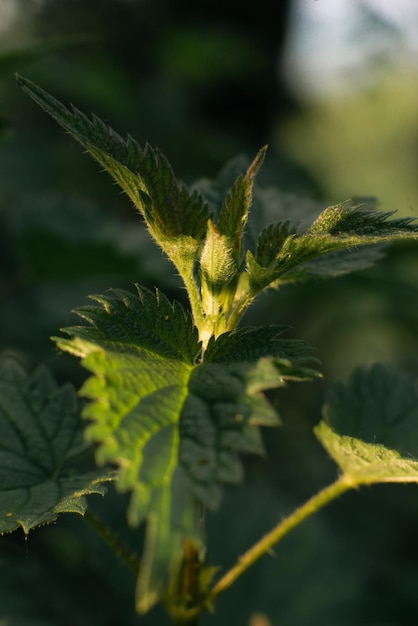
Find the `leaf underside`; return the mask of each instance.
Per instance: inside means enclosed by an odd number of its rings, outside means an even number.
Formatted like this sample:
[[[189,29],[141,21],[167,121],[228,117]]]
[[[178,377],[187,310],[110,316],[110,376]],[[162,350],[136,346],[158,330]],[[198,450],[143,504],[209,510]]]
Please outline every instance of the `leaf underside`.
[[[263,389],[283,386],[286,380],[310,378],[316,374],[303,364],[311,361],[311,350],[300,341],[293,344],[277,337],[282,328],[271,328],[262,335],[253,328],[236,336],[232,333],[210,344],[203,363],[198,360],[201,347],[191,319],[178,304],[172,304],[161,294],[156,294],[137,286],[137,294],[114,290],[95,299],[99,304],[76,311],[89,325],[64,329],[71,337],[55,339],[60,347],[81,357],[83,365],[93,373],[80,392],[91,400],[83,413],[91,422],[86,431],[87,439],[99,443],[97,458],[100,463],[111,462],[120,466],[118,489],[132,492],[128,516],[131,526],[147,520],[147,533],[143,564],[138,583],[137,609],[144,612],[160,599],[169,574],[178,566],[185,539],[192,540],[200,550],[203,546],[199,530],[197,502],[214,509],[220,504],[222,483],[239,482],[243,474],[239,453],[263,453],[263,446],[257,426],[278,424],[278,416],[263,394]]]
[[[323,411],[323,420],[316,428],[316,435],[347,478],[355,485],[388,482],[418,482],[418,388],[416,378],[376,365],[369,369],[361,368],[356,369],[347,383],[337,383],[329,392]]]
[[[85,496],[95,493],[103,495],[106,491],[105,483],[114,479],[114,473],[98,469],[82,474],[72,460],[86,447],[82,442],[83,425],[75,392],[71,386],[57,387],[48,370],[40,367],[30,376],[12,359],[5,359],[0,365],[0,533],[12,531],[21,527],[26,534],[34,527],[55,521],[59,513],[70,512],[84,514],[87,504]]]

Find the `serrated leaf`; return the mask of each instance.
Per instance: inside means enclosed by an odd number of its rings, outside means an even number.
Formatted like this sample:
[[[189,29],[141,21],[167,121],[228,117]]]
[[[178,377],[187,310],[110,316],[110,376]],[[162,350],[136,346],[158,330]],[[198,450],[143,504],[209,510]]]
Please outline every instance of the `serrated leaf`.
[[[376,209],[377,203],[373,200],[357,204],[350,200],[327,208],[323,211],[308,230],[308,234],[326,234],[337,235],[386,238],[407,236],[412,233],[417,233],[418,227],[414,223],[414,218],[405,218],[390,219],[397,211],[381,212]]]
[[[222,168],[214,179],[203,178],[196,181],[192,184],[192,188],[196,190],[205,200],[209,207],[215,223],[218,222],[220,214],[225,198],[228,194],[236,181],[250,167],[251,163],[250,159],[243,155],[238,155],[227,162]]]
[[[112,462],[120,466],[118,485],[120,491],[132,491],[128,520],[133,526],[147,519],[147,536],[138,587],[138,609],[144,612],[160,598],[166,581],[181,554],[184,536],[199,541],[194,508],[187,477],[179,462],[179,420],[187,394],[188,383],[200,345],[190,318],[178,305],[171,305],[165,297],[137,287],[138,295],[113,290],[104,296],[94,298],[101,306],[86,307],[77,312],[91,325],[65,329],[72,339],[57,339],[58,346],[83,358],[82,365],[95,374],[83,386],[81,393],[91,400],[83,415],[92,421],[86,432],[87,439],[99,443],[97,458],[99,463]]]
[[[47,369],[40,367],[30,377],[12,358],[1,362],[0,370],[0,532],[9,532],[21,526],[26,534],[34,527],[55,521],[59,513],[71,512],[84,514],[87,504],[85,496],[95,493],[104,495],[106,489],[104,483],[115,478],[113,472],[98,470],[82,473],[70,461],[83,450],[82,436],[83,428],[75,392],[69,385],[58,388]]]
[[[315,429],[316,435],[347,478],[355,485],[388,482],[418,482],[418,388],[416,378],[377,365],[369,369],[359,368],[355,370],[347,383],[338,383],[331,388],[324,405],[322,422]]]
[[[305,280],[311,278],[323,278],[340,276],[349,273],[366,269],[370,267],[383,258],[388,245],[387,243],[378,243],[376,244],[365,245],[357,249],[350,248],[336,251],[316,258],[309,262],[303,263],[295,268],[291,274],[286,275],[286,281],[295,280]]]
[[[88,439],[98,444],[97,458],[99,462],[111,462],[119,465],[118,489],[132,492],[128,519],[133,526],[147,519],[147,538],[138,587],[138,609],[143,612],[162,597],[171,574],[178,568],[185,539],[192,541],[198,550],[201,542],[196,503],[201,502],[212,509],[219,505],[222,483],[239,481],[243,477],[239,453],[264,453],[258,425],[277,425],[278,416],[263,394],[263,390],[285,385],[286,380],[312,377],[311,371],[274,354],[300,355],[301,347],[274,340],[279,329],[270,330],[270,354],[267,334],[263,335],[263,342],[254,330],[221,338],[219,347],[213,342],[202,363],[197,361],[201,347],[190,317],[178,305],[169,303],[165,297],[138,287],[138,295],[115,290],[95,299],[100,306],[84,307],[78,312],[90,325],[67,328],[70,339],[56,339],[60,347],[82,357],[84,366],[93,373],[80,392],[90,400],[83,415],[92,421],[86,431]],[[231,362],[222,358],[235,351],[238,357]],[[244,350],[251,340],[253,351]]]
[[[309,228],[300,234],[291,231],[286,238],[286,225],[279,225],[274,229],[262,232],[259,241],[260,250],[255,256],[249,251],[247,255],[247,267],[251,288],[256,293],[268,286],[315,276],[335,275],[332,261],[336,259],[340,263],[340,269],[336,273],[346,273],[351,270],[349,252],[353,251],[352,269],[370,265],[373,257],[369,251],[362,255],[358,254],[358,247],[373,244],[385,244],[398,239],[418,238],[418,226],[412,218],[389,219],[394,212],[384,213],[376,211],[374,205],[364,204],[355,205],[352,201],[348,201],[325,209]],[[323,262],[318,264],[318,260],[332,254],[331,263]]]
[[[288,327],[276,325],[266,325],[262,327],[244,327],[231,332],[224,333],[216,340],[212,337],[205,352],[205,360],[221,362],[239,361],[252,362],[267,356],[289,360],[295,367],[312,367],[318,365],[318,361],[315,355],[316,351],[312,346],[303,340],[283,338],[283,334],[287,331]]]
[[[123,189],[144,217],[151,233],[182,274],[185,270],[184,266],[190,267],[205,235],[207,220],[209,216],[207,205],[196,191],[190,192],[183,183],[177,180],[167,159],[160,151],[147,145],[143,148],[130,136],[125,140],[109,126],[93,114],[90,118],[73,106],[69,109],[45,91],[27,79],[17,75],[18,83],[31,98],[66,130],[104,167]]]
[[[241,242],[245,225],[247,221],[253,198],[253,191],[254,179],[263,162],[267,148],[267,145],[260,150],[247,170],[245,174],[241,175],[236,179],[227,196],[221,208],[217,224],[220,233],[238,242]]]
[[[292,235],[296,234],[296,228],[292,226],[288,220],[274,225],[270,225],[262,230],[258,238],[255,259],[259,265],[264,268],[269,266],[274,263],[285,241]]]
[[[263,161],[267,147],[261,149],[254,160],[245,173],[238,176],[228,193],[220,211],[216,224],[209,219],[206,236],[199,261],[201,288],[202,305],[204,313],[213,319],[215,327],[219,317],[229,311],[235,294],[240,271],[243,263],[243,242],[244,232],[252,202],[254,178]],[[215,330],[214,335],[220,334]]]
[[[238,453],[264,454],[264,449],[257,426],[275,426],[279,424],[278,415],[264,395],[262,391],[285,386],[288,379],[305,379],[313,377],[311,372],[294,367],[288,360],[271,357],[263,357],[253,361],[208,361],[206,356],[205,362],[195,368],[190,378],[189,387],[189,394],[185,403],[180,423],[181,435],[180,459],[188,473],[193,477],[193,493],[209,508],[217,508],[220,502],[222,482],[235,483],[242,481],[243,471]]]

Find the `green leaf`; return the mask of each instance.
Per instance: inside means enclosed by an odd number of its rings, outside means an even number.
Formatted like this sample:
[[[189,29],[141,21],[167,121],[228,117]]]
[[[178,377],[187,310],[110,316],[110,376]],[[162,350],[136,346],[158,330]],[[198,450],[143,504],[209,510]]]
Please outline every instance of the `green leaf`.
[[[349,254],[352,253],[352,269],[357,269],[369,265],[374,259],[369,250],[359,256],[358,247],[373,244],[385,244],[398,239],[418,238],[418,226],[412,218],[389,219],[394,213],[384,213],[376,211],[374,205],[366,204],[354,204],[351,200],[325,209],[309,228],[299,234],[290,230],[287,223],[265,229],[260,235],[255,257],[249,250],[247,254],[247,268],[252,292],[257,293],[269,285],[276,286],[281,283],[317,276],[334,275],[351,271]],[[331,259],[318,264],[319,259],[332,254]],[[332,265],[337,259],[337,266]]]
[[[220,502],[222,482],[235,483],[242,481],[243,471],[238,453],[265,454],[258,426],[275,426],[279,424],[279,417],[263,393],[266,389],[283,388],[288,380],[306,380],[314,377],[314,373],[310,370],[295,366],[288,360],[267,356],[249,360],[236,359],[231,362],[222,359],[217,362],[216,355],[225,351],[225,344],[218,353],[215,342],[210,351],[205,354],[205,362],[194,369],[189,384],[189,393],[184,407],[180,425],[182,438],[180,460],[193,478],[193,493],[209,508],[217,508]],[[242,354],[245,347],[240,346]],[[238,344],[233,340],[233,347]]]
[[[206,238],[199,261],[200,267],[200,274],[202,285],[202,297],[204,312],[211,313],[215,304],[210,301],[215,295],[215,302],[217,295],[221,293],[225,286],[236,278],[238,274],[238,267],[236,255],[235,244],[231,242],[230,237],[223,235],[218,228],[211,220],[209,220],[207,230]]]
[[[94,374],[83,386],[81,393],[91,400],[83,415],[92,421],[85,432],[88,440],[98,443],[97,457],[98,463],[111,462],[120,466],[117,486],[122,491],[132,491],[128,517],[131,526],[147,519],[147,532],[143,563],[138,582],[138,609],[143,613],[165,594],[170,577],[180,566],[185,538],[193,542],[198,552],[204,548],[198,522],[197,502],[215,509],[220,503],[222,483],[240,481],[243,473],[239,453],[264,453],[258,425],[277,425],[278,416],[263,394],[263,390],[283,386],[287,380],[312,378],[312,372],[277,355],[289,356],[306,350],[275,339],[277,328],[261,336],[254,330],[220,338],[218,346],[213,340],[203,362],[198,361],[201,348],[196,331],[189,316],[176,304],[172,304],[162,295],[137,287],[138,295],[116,290],[95,298],[99,306],[85,307],[76,312],[90,324],[66,329],[70,339],[56,339],[60,347],[81,357],[83,365]],[[224,357],[235,352],[242,357],[230,362]],[[254,349],[245,351],[251,341]]]
[[[270,225],[262,230],[258,238],[255,258],[258,264],[262,267],[267,267],[274,263],[276,258],[287,239],[296,233],[296,228],[290,225],[290,221],[286,221],[274,225]]]
[[[305,280],[311,278],[324,278],[340,276],[349,273],[366,269],[370,267],[383,258],[388,245],[387,243],[378,243],[360,246],[358,249],[353,248],[343,249],[318,257],[307,263],[303,263],[295,268],[289,275],[286,275],[286,281],[293,280]]]
[[[318,361],[315,355],[317,351],[305,341],[296,339],[287,339],[282,337],[283,333],[288,330],[288,327],[276,325],[266,325],[262,327],[244,327],[234,331],[225,333],[216,340],[212,337],[205,352],[205,361],[229,362],[234,361],[254,362],[258,359],[269,356],[290,361],[293,366],[301,367],[314,366],[318,365]]]
[[[224,202],[225,198],[230,192],[237,180],[242,177],[243,173],[248,170],[251,165],[250,159],[243,155],[238,155],[227,162],[222,168],[214,179],[203,178],[195,181],[192,185],[192,189],[196,190],[204,199],[208,206],[213,217],[213,221],[217,224]]]
[[[87,506],[85,495],[96,493],[104,495],[106,490],[104,483],[114,479],[114,472],[95,470],[82,474],[72,460],[85,448],[82,442],[83,425],[75,392],[71,386],[57,387],[48,370],[40,367],[30,377],[13,359],[5,359],[0,367],[0,533],[22,528],[26,534],[34,527],[55,521],[59,513],[73,512],[83,515]]]
[[[347,383],[338,383],[331,388],[323,408],[323,420],[315,429],[316,435],[347,478],[355,485],[388,482],[418,482],[418,388],[414,377],[376,365],[369,369],[359,368],[355,370]]]
[[[207,233],[199,261],[200,269],[202,304],[204,313],[214,319],[214,335],[220,334],[216,331],[217,317],[230,310],[235,293],[238,279],[243,263],[243,238],[253,197],[254,178],[263,161],[267,147],[263,147],[245,173],[239,175],[229,191],[219,213],[216,224],[212,220],[208,221]]]
[[[414,218],[406,218],[389,219],[397,211],[381,212],[376,210],[376,202],[372,200],[358,204],[350,200],[334,206],[329,207],[323,211],[308,230],[308,234],[323,234],[327,233],[331,235],[345,236],[349,235],[382,239],[383,238],[402,237],[412,233],[417,233],[418,227],[414,223]]]
[[[92,115],[90,119],[75,107],[68,108],[35,84],[27,79],[17,75],[17,82],[27,94],[79,142],[119,184],[142,214],[153,236],[182,274],[191,273],[197,252],[206,233],[206,225],[209,214],[207,205],[196,191],[190,192],[183,183],[177,180],[167,159],[160,151],[147,145],[143,148],[130,136],[125,140],[96,116]]]
[[[222,234],[241,245],[244,228],[246,224],[253,199],[253,193],[254,179],[263,162],[267,149],[267,145],[258,152],[258,153],[244,175],[242,174],[236,179],[223,204],[217,222],[217,226],[221,234]]]
[[[178,462],[180,441],[179,428],[180,415],[187,395],[188,382],[200,349],[197,334],[188,315],[177,304],[171,305],[165,297],[137,287],[138,295],[120,291],[112,291],[104,297],[95,297],[101,306],[84,307],[76,312],[91,325],[65,329],[72,339],[56,339],[59,347],[83,358],[82,364],[94,374],[81,389],[81,393],[92,401],[85,409],[84,416],[92,421],[86,432],[88,440],[98,442],[97,459],[99,463],[112,462],[121,467],[117,487],[122,491],[132,491],[132,496],[128,514],[129,524],[136,525],[147,518],[147,536],[138,586],[138,609],[145,612],[160,598],[170,572],[176,565],[182,550],[182,541],[187,536],[199,543],[194,505],[185,471]]]

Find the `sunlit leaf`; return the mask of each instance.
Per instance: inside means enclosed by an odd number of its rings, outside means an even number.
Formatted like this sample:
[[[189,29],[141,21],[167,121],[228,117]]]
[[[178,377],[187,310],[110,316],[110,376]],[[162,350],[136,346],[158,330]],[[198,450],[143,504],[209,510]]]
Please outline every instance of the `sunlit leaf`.
[[[66,329],[70,339],[56,339],[60,347],[83,358],[83,365],[93,373],[80,392],[90,400],[83,415],[91,421],[86,432],[87,439],[98,443],[97,459],[99,463],[112,462],[119,466],[118,489],[132,492],[128,521],[134,526],[147,520],[147,538],[138,586],[138,610],[145,611],[161,597],[171,574],[179,567],[185,538],[193,542],[199,551],[203,546],[198,520],[198,502],[215,509],[220,503],[222,484],[240,482],[243,474],[239,453],[264,453],[258,425],[277,425],[279,417],[264,395],[262,390],[285,386],[287,380],[303,380],[314,376],[312,370],[291,362],[291,355],[300,363],[301,345],[275,339],[279,329],[261,335],[254,330],[221,338],[219,348],[212,342],[203,362],[198,359],[201,347],[191,319],[178,304],[172,304],[162,295],[137,287],[138,295],[116,290],[95,298],[99,306],[84,307],[76,312],[90,324]],[[235,352],[238,358],[227,360],[222,357]]]
[[[256,293],[268,286],[315,276],[331,276],[366,267],[382,254],[382,245],[399,239],[418,238],[418,226],[412,218],[388,219],[394,214],[375,211],[374,205],[358,204],[348,201],[324,210],[308,229],[303,232],[287,232],[289,227],[286,223],[271,227],[260,234],[256,256],[248,251],[247,262],[250,284]],[[379,244],[381,249],[374,255],[370,250],[370,244]],[[362,255],[357,249],[363,246],[369,247]],[[327,255],[332,255],[327,263]]]
[[[90,118],[73,106],[69,109],[34,83],[18,75],[17,80],[24,91],[79,142],[111,175],[123,189],[144,217],[151,233],[182,273],[186,265],[189,271],[206,231],[206,224],[209,215],[207,205],[196,191],[190,192],[182,182],[177,180],[167,158],[158,150],[146,145],[142,147],[129,135],[126,140],[93,114]]]
[[[377,365],[369,369],[356,369],[347,383],[337,383],[329,392],[323,411],[323,420],[316,429],[316,435],[343,472],[355,484],[368,484],[384,482],[418,482],[418,388],[416,378]]]

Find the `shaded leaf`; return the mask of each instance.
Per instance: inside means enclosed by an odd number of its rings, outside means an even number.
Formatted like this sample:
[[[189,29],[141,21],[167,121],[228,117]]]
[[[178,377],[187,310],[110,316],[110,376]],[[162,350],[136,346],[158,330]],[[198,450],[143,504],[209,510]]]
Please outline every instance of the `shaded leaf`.
[[[74,390],[68,384],[59,389],[46,368],[39,368],[29,377],[13,359],[7,359],[0,364],[0,532],[9,532],[21,526],[26,534],[34,527],[54,521],[60,513],[71,512],[83,514],[87,505],[85,496],[93,493],[104,494],[106,490],[104,483],[114,479],[114,472],[96,470],[81,474],[72,460],[85,448],[82,442],[83,423],[80,419],[80,411]]]
[[[346,476],[355,484],[369,484],[383,482],[418,482],[418,387],[415,378],[377,365],[369,369],[356,369],[347,383],[338,383],[331,388],[323,408],[323,421],[315,428],[316,435]]]
[[[294,366],[311,366],[319,364],[315,356],[315,349],[303,340],[282,338],[283,333],[289,329],[285,326],[273,325],[266,325],[262,327],[244,327],[234,331],[225,333],[216,340],[212,337],[205,352],[205,360],[226,361],[226,362],[237,361],[251,362],[263,357],[270,356],[282,359],[289,359]]]
[[[296,228],[291,226],[290,222],[286,221],[274,225],[270,225],[262,230],[258,238],[255,258],[258,264],[262,267],[267,267],[274,262],[284,243],[290,236],[296,233]]]
[[[264,454],[264,448],[257,426],[275,426],[279,424],[278,416],[262,391],[285,386],[287,380],[305,380],[314,376],[310,370],[294,367],[288,360],[271,357],[262,357],[252,361],[237,360],[230,362],[208,361],[206,356],[205,362],[194,369],[189,384],[189,393],[183,411],[180,424],[182,437],[181,439],[180,458],[186,470],[193,478],[193,490],[197,498],[210,508],[216,508],[220,502],[222,482],[235,483],[242,481],[243,471],[238,453]],[[216,350],[211,355],[215,356]]]
[[[379,243],[375,244],[365,245],[357,249],[350,248],[336,251],[316,258],[311,261],[296,267],[290,274],[286,276],[286,280],[303,280],[311,278],[321,278],[334,277],[361,270],[367,269],[383,258],[388,244],[384,243]]]

